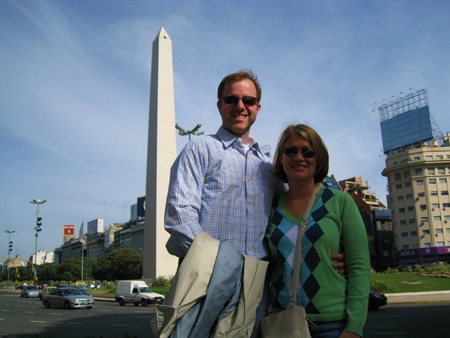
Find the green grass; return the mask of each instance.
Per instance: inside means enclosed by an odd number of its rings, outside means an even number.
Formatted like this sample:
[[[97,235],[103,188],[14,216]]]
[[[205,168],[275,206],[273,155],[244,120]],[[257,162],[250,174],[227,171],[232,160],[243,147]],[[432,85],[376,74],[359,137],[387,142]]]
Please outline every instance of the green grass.
[[[384,290],[381,292],[392,293],[417,292],[432,291],[445,291],[450,290],[450,279],[431,277],[419,276],[414,272],[409,273],[402,273],[380,274],[372,274],[372,282],[382,283],[386,286],[388,290]],[[403,282],[409,282],[413,281],[421,283],[418,284],[408,284]]]

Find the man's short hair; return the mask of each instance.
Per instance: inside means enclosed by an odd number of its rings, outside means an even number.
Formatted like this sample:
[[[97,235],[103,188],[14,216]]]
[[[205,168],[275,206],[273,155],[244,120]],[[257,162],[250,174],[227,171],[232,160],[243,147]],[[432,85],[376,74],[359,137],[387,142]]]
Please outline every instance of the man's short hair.
[[[277,148],[274,157],[272,175],[276,178],[280,179],[287,184],[287,177],[280,159],[283,154],[284,146],[291,135],[297,135],[306,141],[309,142],[316,153],[315,157],[316,159],[316,171],[314,175],[314,181],[316,184],[322,182],[328,174],[329,166],[329,156],[327,148],[320,136],[312,127],[304,124],[289,125],[283,132],[279,139]]]
[[[218,99],[219,101],[223,96],[223,91],[225,87],[227,84],[239,81],[246,79],[248,79],[252,81],[256,89],[257,95],[257,101],[260,102],[261,98],[261,89],[257,76],[250,70],[241,70],[241,71],[234,73],[228,75],[224,77],[218,87],[218,93],[217,91]]]

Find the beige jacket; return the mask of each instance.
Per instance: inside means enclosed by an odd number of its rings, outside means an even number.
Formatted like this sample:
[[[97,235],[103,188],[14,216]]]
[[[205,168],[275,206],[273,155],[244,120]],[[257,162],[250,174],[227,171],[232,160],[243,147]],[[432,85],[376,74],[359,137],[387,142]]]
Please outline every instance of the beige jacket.
[[[157,305],[156,315],[151,322],[152,330],[155,336],[163,338],[169,337],[177,322],[190,308],[205,298],[219,248],[220,242],[203,231],[193,242],[189,251],[178,269],[169,292],[162,305]],[[261,261],[253,257],[244,255],[244,266],[242,278],[242,289],[238,303],[233,312],[221,320],[216,327],[211,337],[250,337],[252,332],[256,315],[256,310],[261,300],[268,262]]]

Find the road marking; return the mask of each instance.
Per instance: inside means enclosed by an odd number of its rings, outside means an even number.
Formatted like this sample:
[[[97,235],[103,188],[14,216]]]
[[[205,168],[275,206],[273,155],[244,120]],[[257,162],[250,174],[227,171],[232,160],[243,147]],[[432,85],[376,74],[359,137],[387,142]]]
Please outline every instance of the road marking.
[[[82,323],[76,322],[70,322],[66,324],[75,325],[82,325]]]
[[[108,325],[112,326],[127,327],[131,325],[127,324],[110,324]]]
[[[31,311],[25,311],[25,313],[33,314],[35,312]]]
[[[53,315],[62,315],[62,313],[50,313]]]
[[[9,312],[9,310],[5,309],[1,309],[2,312]]]
[[[36,321],[33,320],[29,322],[36,323],[46,323],[46,321]]]

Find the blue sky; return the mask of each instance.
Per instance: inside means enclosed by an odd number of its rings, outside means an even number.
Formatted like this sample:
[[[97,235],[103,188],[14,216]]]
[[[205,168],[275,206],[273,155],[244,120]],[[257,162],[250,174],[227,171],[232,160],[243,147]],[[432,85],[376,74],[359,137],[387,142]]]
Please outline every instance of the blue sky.
[[[13,255],[20,254],[26,259],[34,252],[35,207],[28,202],[34,199],[48,200],[40,209],[44,228],[38,239],[38,249],[53,250],[62,244],[63,224],[76,224],[76,233],[82,221],[105,218],[105,225],[129,220],[129,208],[145,191],[148,114],[152,41],[163,25],[173,42],[173,54],[176,122],[189,130],[199,122],[206,134],[215,133],[221,122],[216,106],[216,87],[225,74],[249,67],[258,75],[262,88],[262,108],[250,135],[263,145],[270,145],[273,151],[283,129],[290,123],[308,123],[321,134],[330,151],[330,173],[341,179],[360,176],[368,180],[371,189],[384,203],[388,181],[381,174],[384,162],[377,107],[412,90],[428,88],[431,112],[443,133],[450,131],[450,122],[448,117],[450,80],[450,2],[442,0],[379,1],[244,1],[58,0],[1,0],[0,5],[0,237],[1,257],[7,254],[7,230],[15,230]],[[178,151],[187,141],[187,137],[177,136]]]

